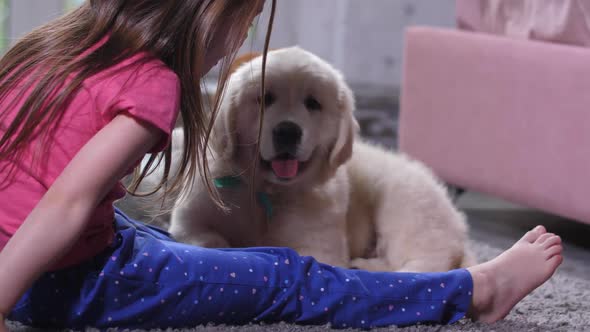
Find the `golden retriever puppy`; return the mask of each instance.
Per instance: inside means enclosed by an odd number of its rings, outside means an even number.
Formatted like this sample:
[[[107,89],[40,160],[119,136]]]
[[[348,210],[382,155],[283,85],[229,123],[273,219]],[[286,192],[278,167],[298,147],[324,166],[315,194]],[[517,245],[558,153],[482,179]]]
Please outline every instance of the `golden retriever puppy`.
[[[230,211],[220,210],[209,197],[205,186],[199,178],[188,196],[178,200],[171,214],[169,231],[180,241],[207,247],[283,246],[293,248],[301,254],[313,256],[320,261],[331,265],[385,271],[443,271],[473,264],[471,256],[466,252],[467,228],[464,217],[452,204],[445,189],[425,166],[404,156],[364,142],[356,134],[358,128],[353,112],[355,108],[353,94],[340,73],[320,58],[298,47],[269,51],[267,64],[265,96],[260,95],[261,57],[252,58],[235,69],[230,79],[214,129],[210,169],[216,186]],[[265,100],[266,110],[263,116],[259,152],[256,148],[259,131],[261,97]],[[182,144],[178,130],[173,136],[174,145]]]

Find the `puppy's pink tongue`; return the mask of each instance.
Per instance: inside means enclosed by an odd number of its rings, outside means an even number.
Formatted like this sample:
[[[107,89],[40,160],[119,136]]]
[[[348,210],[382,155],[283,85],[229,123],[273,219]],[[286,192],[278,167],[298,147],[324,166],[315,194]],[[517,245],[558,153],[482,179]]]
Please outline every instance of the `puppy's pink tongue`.
[[[286,160],[274,160],[271,162],[271,166],[274,172],[278,177],[285,178],[292,178],[296,176],[298,171],[299,162],[294,159],[290,159]]]

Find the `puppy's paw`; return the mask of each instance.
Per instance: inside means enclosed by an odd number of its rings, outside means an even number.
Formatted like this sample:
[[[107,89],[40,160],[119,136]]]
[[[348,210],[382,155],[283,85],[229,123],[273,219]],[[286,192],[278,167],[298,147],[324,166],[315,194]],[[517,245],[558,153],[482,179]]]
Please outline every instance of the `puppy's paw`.
[[[349,258],[343,255],[339,255],[332,252],[323,251],[316,248],[303,248],[291,247],[301,256],[312,256],[316,260],[321,263],[333,266],[344,267],[344,268],[349,267]]]
[[[438,259],[418,259],[406,261],[396,272],[411,272],[416,273],[437,272],[441,272],[448,271],[456,267],[448,261],[451,261],[442,257]]]
[[[209,233],[200,233],[196,235],[186,236],[187,235],[174,236],[175,239],[180,242],[196,246],[208,248],[230,248],[228,241],[220,235],[216,233],[211,232]]]
[[[197,241],[193,241],[192,245],[195,245],[208,248],[229,248],[231,247],[227,240],[216,234],[212,234],[205,237],[200,237]]]
[[[384,258],[372,258],[368,259],[362,258],[357,258],[352,260],[350,264],[350,268],[366,270],[371,271],[383,271],[388,272],[393,270],[391,266],[387,262]]]

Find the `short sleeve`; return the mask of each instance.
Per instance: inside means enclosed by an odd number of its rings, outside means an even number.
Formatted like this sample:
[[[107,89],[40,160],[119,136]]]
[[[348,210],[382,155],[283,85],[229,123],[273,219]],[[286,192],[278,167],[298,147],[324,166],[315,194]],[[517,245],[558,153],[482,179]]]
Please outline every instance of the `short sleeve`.
[[[117,68],[113,68],[111,74],[97,81],[92,90],[95,90],[95,101],[104,125],[121,113],[129,114],[136,119],[154,126],[159,129],[165,134],[162,139],[150,152],[155,153],[161,151],[169,144],[170,136],[176,122],[180,106],[180,85],[179,80],[175,73],[159,61],[154,60],[138,64],[122,64]]]

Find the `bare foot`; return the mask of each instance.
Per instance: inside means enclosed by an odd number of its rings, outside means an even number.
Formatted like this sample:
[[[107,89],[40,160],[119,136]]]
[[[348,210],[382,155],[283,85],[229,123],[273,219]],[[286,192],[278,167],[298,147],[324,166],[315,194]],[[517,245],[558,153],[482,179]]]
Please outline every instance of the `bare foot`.
[[[474,288],[470,316],[476,320],[489,323],[499,320],[505,317],[516,304],[527,295],[550,278],[561,263],[563,259],[561,255],[562,250],[561,239],[557,235],[547,232],[543,226],[538,226],[526,234],[509,249],[490,261],[466,269],[472,274]]]

